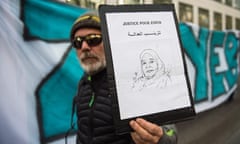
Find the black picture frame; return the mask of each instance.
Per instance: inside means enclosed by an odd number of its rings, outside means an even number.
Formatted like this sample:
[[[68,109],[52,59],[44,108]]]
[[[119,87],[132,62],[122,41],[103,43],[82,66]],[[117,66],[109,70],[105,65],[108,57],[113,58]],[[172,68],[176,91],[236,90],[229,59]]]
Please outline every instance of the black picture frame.
[[[175,11],[173,4],[161,4],[159,5],[103,5],[99,5],[99,13],[101,21],[101,30],[102,30],[107,66],[108,79],[110,87],[109,88],[110,92],[109,96],[112,98],[113,106],[114,123],[116,130],[116,134],[123,134],[132,131],[129,125],[129,121],[138,117],[141,117],[151,122],[161,125],[170,124],[194,118],[196,114],[195,112],[193,99],[186,67],[186,64],[184,59],[184,55],[179,33],[178,24]],[[114,42],[114,37],[117,38],[119,33],[119,42],[121,46],[121,40],[125,43],[129,37],[133,36],[137,37],[140,36],[144,37],[142,32],[134,32],[126,34],[126,40],[124,41],[124,34],[122,38],[121,32],[122,34],[121,28],[115,27],[114,30],[109,28],[113,25],[114,28],[114,20],[110,19],[114,17],[107,17],[116,14],[125,20],[123,16],[128,17],[127,15],[136,15],[136,13],[140,20],[142,15],[145,19],[145,15],[151,14],[152,12],[157,13],[157,15],[150,17],[158,19],[158,15],[165,12],[168,14],[172,15],[174,23],[171,28],[177,30],[174,34],[177,38],[177,43],[179,44],[180,54],[180,59],[182,60],[184,83],[186,83],[185,91],[188,95],[184,95],[188,104],[181,107],[175,108],[171,108],[165,111],[158,110],[159,112],[141,114],[136,116],[121,118],[121,107],[119,99],[121,95],[119,91],[118,85],[120,78],[116,76],[116,68],[119,61],[125,61],[127,69],[134,65],[129,66],[128,63],[130,63],[131,59],[116,59],[113,55],[113,51],[114,47],[113,44],[116,40]],[[140,25],[138,21],[132,22],[129,21],[124,24],[131,25],[134,29],[134,25]],[[128,52],[128,50],[123,48],[122,50],[117,51],[121,52],[116,55],[126,55]],[[152,33],[144,33],[145,36],[150,35],[154,37],[162,32],[156,32],[156,31]],[[146,107],[146,110],[150,105],[142,105],[142,107]],[[177,90],[171,89],[171,91],[175,91],[175,93],[179,93]],[[150,23],[145,21],[147,25]],[[119,73],[123,73],[120,70]],[[137,93],[142,93],[138,91]],[[146,41],[146,45],[148,44]],[[112,23],[108,22],[111,21]]]

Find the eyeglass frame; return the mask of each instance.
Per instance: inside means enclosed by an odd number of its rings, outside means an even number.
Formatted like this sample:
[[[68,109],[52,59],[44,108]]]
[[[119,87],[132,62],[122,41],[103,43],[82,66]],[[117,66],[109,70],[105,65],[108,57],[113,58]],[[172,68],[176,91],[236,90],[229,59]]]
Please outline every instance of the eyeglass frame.
[[[78,36],[74,37],[74,39],[72,41],[72,46],[76,49],[82,49],[82,45],[84,41],[90,46],[90,47],[99,45],[102,41],[102,34],[89,34],[85,36]],[[94,43],[91,44],[89,41],[89,40],[94,39],[96,38],[99,39],[98,42]],[[76,46],[76,41],[80,42],[80,46]]]

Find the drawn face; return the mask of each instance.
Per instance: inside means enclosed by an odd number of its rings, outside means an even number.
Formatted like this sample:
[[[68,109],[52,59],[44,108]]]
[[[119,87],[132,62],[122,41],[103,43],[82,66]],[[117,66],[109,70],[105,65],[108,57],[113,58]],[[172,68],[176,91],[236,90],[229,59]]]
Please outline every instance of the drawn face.
[[[145,53],[142,58],[141,63],[143,73],[146,78],[149,79],[155,76],[158,70],[158,64],[157,59],[154,58],[151,54],[147,53]]]

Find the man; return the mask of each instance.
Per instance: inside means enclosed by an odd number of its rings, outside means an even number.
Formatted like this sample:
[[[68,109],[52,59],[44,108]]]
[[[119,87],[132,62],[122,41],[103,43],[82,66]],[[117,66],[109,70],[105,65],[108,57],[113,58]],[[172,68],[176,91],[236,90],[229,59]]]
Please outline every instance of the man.
[[[81,80],[79,84],[78,93],[74,100],[77,110],[78,123],[77,143],[82,144],[152,144],[177,144],[177,135],[174,127],[170,126],[163,126],[161,127],[157,125],[147,121],[141,118],[137,118],[136,120],[131,120],[129,124],[133,130],[130,134],[120,135],[116,135],[114,129],[112,109],[112,104],[109,96],[108,85],[106,70],[106,61],[104,52],[104,48],[102,40],[102,35],[100,25],[100,20],[98,16],[92,13],[88,13],[78,18],[73,25],[71,32],[71,41],[73,46],[76,50],[81,66],[85,70],[85,74]]]

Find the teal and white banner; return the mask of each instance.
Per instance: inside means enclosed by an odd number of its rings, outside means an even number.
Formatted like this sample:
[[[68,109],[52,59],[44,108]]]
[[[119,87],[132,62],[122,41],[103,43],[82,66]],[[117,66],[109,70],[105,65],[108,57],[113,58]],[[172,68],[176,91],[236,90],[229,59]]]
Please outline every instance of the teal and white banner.
[[[207,29],[192,25],[188,24],[180,23],[179,25],[181,38],[183,47],[185,51],[185,56],[187,63],[188,74],[190,78],[190,81],[194,98],[195,106],[197,113],[214,107],[222,103],[226,100],[233,94],[236,89],[239,72],[239,41],[240,31],[211,31]]]
[[[78,62],[75,50],[70,47],[69,39],[69,35],[72,24],[77,17],[89,10],[75,6],[71,6],[60,2],[44,0],[2,0],[0,3],[0,70],[0,90],[1,94],[0,99],[0,143],[7,144],[31,144],[48,143],[61,144],[65,143],[64,138],[65,134],[70,127],[72,107],[72,100],[76,93],[78,82],[81,78],[83,71]],[[227,100],[232,93],[236,90],[239,71],[239,31],[212,31],[192,25],[181,23],[179,25],[181,38],[185,53],[189,77],[194,98],[196,111],[199,112],[215,107]],[[75,142],[75,137],[71,136],[67,141]],[[73,120],[76,121],[76,116]]]
[[[77,17],[87,11],[86,9],[70,6],[60,2],[40,0],[4,0],[0,2],[0,44],[0,62],[1,60],[0,69],[1,69],[0,76],[0,90],[1,94],[0,99],[0,143],[5,144],[35,144],[49,142],[60,143],[64,143],[64,138],[66,131],[70,128],[70,124],[73,98],[76,94],[78,82],[84,72],[79,65],[75,51],[70,47],[69,38],[71,26]]]

